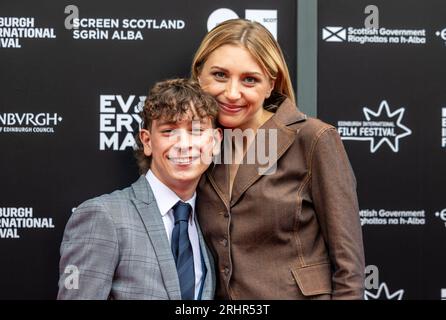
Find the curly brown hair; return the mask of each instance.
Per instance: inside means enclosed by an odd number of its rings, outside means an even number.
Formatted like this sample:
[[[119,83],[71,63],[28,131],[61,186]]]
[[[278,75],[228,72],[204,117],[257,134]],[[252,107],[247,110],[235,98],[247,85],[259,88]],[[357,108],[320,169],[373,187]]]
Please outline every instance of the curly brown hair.
[[[216,119],[218,111],[218,105],[215,99],[209,94],[204,92],[195,80],[178,78],[162,81],[155,84],[150,91],[145,101],[143,109],[139,114],[142,120],[141,127],[143,129],[151,130],[152,120],[162,119],[168,121],[179,121],[191,110],[195,118],[191,120],[201,120],[210,116],[214,128],[216,125]],[[135,138],[137,147],[134,153],[139,169],[139,174],[146,174],[150,167],[151,159],[144,154],[143,145],[137,131]]]

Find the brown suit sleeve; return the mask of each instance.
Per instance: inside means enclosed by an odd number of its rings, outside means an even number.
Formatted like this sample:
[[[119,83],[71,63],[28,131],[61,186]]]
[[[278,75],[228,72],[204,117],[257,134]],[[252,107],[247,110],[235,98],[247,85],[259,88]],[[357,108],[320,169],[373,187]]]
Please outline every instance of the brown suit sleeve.
[[[356,190],[356,180],[342,142],[335,128],[331,127],[325,127],[319,131],[314,141],[310,157],[311,183],[311,191],[316,212],[329,253],[333,271],[332,276],[332,299],[363,299],[364,289],[364,271],[365,267],[362,234]]]

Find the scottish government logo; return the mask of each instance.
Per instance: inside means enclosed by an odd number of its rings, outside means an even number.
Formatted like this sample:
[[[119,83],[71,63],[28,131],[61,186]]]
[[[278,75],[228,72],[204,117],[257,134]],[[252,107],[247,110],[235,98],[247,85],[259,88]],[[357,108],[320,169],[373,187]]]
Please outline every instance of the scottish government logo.
[[[364,45],[365,44],[386,44],[409,45],[422,45],[426,44],[426,29],[391,29],[382,27],[380,28],[366,28],[364,27],[360,28],[348,26],[349,27],[341,26],[327,26],[322,28],[322,40],[326,42],[341,42]]]
[[[346,41],[346,29],[342,27],[324,27],[322,31],[322,39],[326,41],[327,42],[342,42]]]

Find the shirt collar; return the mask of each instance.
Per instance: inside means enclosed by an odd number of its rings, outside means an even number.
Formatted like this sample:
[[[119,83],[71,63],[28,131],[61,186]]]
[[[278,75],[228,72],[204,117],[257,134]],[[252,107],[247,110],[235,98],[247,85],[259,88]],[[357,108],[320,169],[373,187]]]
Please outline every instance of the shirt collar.
[[[146,178],[149,183],[154,195],[157,205],[162,216],[165,216],[169,211],[178,201],[182,201],[191,205],[192,209],[191,216],[191,223],[193,222],[194,216],[196,196],[196,191],[193,195],[188,201],[184,201],[178,197],[178,195],[174,192],[156,177],[154,173],[149,169],[146,175]]]

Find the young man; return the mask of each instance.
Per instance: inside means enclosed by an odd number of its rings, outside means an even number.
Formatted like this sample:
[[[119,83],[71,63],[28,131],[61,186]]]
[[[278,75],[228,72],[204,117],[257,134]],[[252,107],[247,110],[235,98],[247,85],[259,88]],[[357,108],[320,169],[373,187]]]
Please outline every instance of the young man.
[[[215,277],[212,257],[207,249],[197,222],[194,210],[196,194],[195,190],[200,178],[220,149],[221,131],[215,127],[218,106],[211,96],[202,92],[198,84],[184,79],[176,79],[157,83],[150,92],[141,115],[143,120],[139,134],[136,155],[142,176],[130,187],[86,201],[78,207],[68,221],[61,246],[60,275],[58,299],[213,299],[215,287]]]

